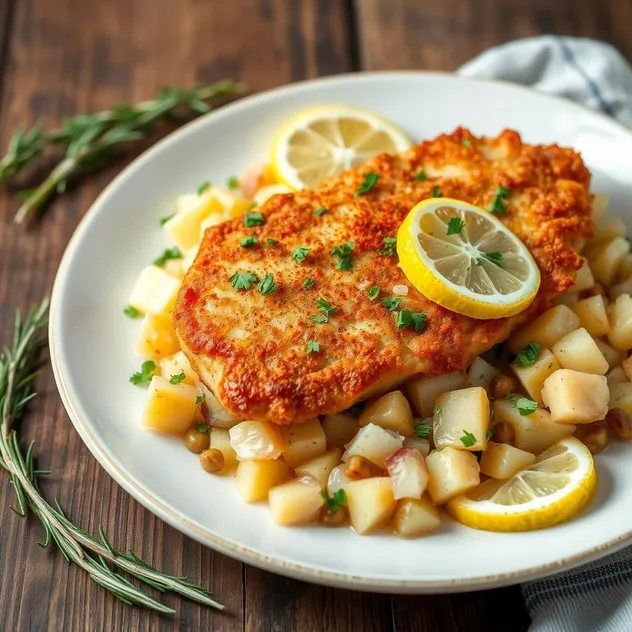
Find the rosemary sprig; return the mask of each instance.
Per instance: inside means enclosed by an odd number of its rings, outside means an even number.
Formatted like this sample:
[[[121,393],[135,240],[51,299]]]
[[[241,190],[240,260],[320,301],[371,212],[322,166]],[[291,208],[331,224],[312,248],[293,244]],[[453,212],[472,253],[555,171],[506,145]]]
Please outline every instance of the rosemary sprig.
[[[244,85],[226,80],[211,85],[187,89],[164,88],[155,99],[134,105],[124,104],[97,113],[76,115],[64,121],[60,129],[50,133],[44,133],[39,124],[27,132],[21,129],[16,132],[10,140],[6,155],[0,161],[0,185],[14,177],[37,160],[48,147],[59,145],[65,148],[65,155],[40,186],[27,194],[15,218],[19,224],[36,211],[55,193],[63,193],[69,180],[77,175],[98,169],[109,162],[115,155],[114,149],[124,143],[144,139],[153,131],[155,124],[170,119],[178,119],[192,112],[201,114],[213,109],[207,101],[244,92]]]
[[[185,578],[165,574],[151,567],[130,551],[123,553],[114,549],[107,539],[103,529],[99,528],[99,538],[94,538],[71,521],[56,501],[54,507],[45,500],[39,488],[38,477],[48,473],[34,468],[34,443],[30,444],[25,454],[21,451],[19,439],[13,427],[22,414],[27,403],[36,396],[33,385],[41,365],[40,352],[46,343],[45,330],[47,319],[48,301],[44,300],[38,309],[30,311],[24,321],[17,312],[13,343],[0,356],[0,466],[8,472],[16,494],[17,506],[14,511],[24,518],[29,510],[39,520],[45,531],[44,548],[53,541],[67,561],[80,567],[97,583],[127,604],[142,606],[164,613],[174,613],[173,609],[161,603],[113,569],[118,568],[144,583],[162,592],[174,592],[188,599],[220,609],[222,605],[212,599],[205,589],[190,583]]]

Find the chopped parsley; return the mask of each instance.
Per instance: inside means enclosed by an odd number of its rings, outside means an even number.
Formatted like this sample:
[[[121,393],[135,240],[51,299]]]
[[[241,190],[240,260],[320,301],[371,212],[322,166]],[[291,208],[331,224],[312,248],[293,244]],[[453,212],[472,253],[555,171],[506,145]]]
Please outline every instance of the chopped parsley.
[[[297,246],[291,254],[291,258],[298,264],[302,264],[305,260],[307,256],[311,249],[310,247],[301,246]]]
[[[435,185],[432,190],[432,197],[434,198],[438,198],[442,196],[440,189],[438,185]]]
[[[383,240],[384,248],[378,250],[378,254],[384,256],[393,256],[396,252],[396,242],[397,242],[396,238],[390,237],[384,237]]]
[[[371,191],[375,186],[379,180],[379,176],[374,172],[369,172],[364,174],[364,178],[363,182],[356,190],[356,195],[362,195],[367,193]]]
[[[433,415],[438,417],[442,415],[442,408],[439,404],[438,406],[436,406],[433,412]]]
[[[460,441],[462,442],[465,447],[471,447],[475,445],[476,443],[476,439],[475,435],[463,429],[464,434],[461,438],[460,436]]]
[[[273,277],[271,273],[266,273],[261,281],[258,283],[257,288],[259,292],[263,295],[267,295],[276,292],[277,288],[277,284],[275,282]]]
[[[198,187],[197,192],[199,196],[203,194],[204,192],[210,188],[211,184],[209,181],[203,183]]]
[[[313,287],[315,283],[315,280],[311,277],[307,277],[304,281],[302,285],[304,289],[309,289]]]
[[[258,206],[257,202],[254,202],[254,201],[249,204],[248,209],[253,209],[257,207]]]
[[[229,279],[229,280],[237,291],[245,291],[250,290],[251,284],[255,283],[259,280],[255,273],[247,271],[236,271]]]
[[[344,489],[339,489],[330,497],[326,489],[321,492],[322,497],[325,501],[325,506],[328,512],[332,512],[336,511],[341,508],[347,504],[347,498],[346,493]]]
[[[277,244],[278,244],[278,240],[269,237],[269,238],[266,239],[266,247],[271,247]]]
[[[381,299],[382,305],[390,311],[395,311],[399,306],[404,299],[401,297],[385,297]]]
[[[313,339],[308,341],[307,348],[307,353],[317,353],[320,351],[320,347],[319,343],[315,340],[314,341]]]
[[[179,374],[171,375],[169,382],[174,385],[180,384],[182,382],[187,378],[183,369]]]
[[[240,241],[240,245],[245,248],[251,247],[257,245],[258,243],[258,238],[254,236],[248,236],[244,238]]]
[[[160,225],[164,225],[165,224],[175,216],[175,213],[172,214],[161,218],[160,219]]]
[[[263,214],[259,212],[249,212],[244,214],[243,222],[246,227],[252,227],[259,226],[263,225],[265,220]]]
[[[403,309],[398,312],[396,322],[398,328],[401,329],[413,328],[415,332],[420,332],[424,330],[426,326],[426,315],[422,313],[414,313],[407,309]]]
[[[230,176],[227,182],[229,188],[232,189],[237,189],[239,186],[239,179],[235,176]]]
[[[200,405],[204,402],[205,398],[206,397],[202,394],[198,396],[197,395],[195,402],[196,405]]]
[[[415,180],[418,181],[423,181],[427,180],[428,177],[425,171],[425,170],[422,169],[415,177]]]
[[[129,379],[132,384],[137,385],[147,382],[149,382],[156,371],[156,364],[153,360],[148,360],[143,362],[141,366],[141,370],[139,372],[135,372]]]
[[[380,292],[380,290],[379,286],[375,285],[367,289],[367,294],[369,298],[370,301],[374,301],[378,296]]]
[[[184,257],[178,247],[174,246],[175,247],[165,249],[161,255],[153,261],[153,264],[159,267],[164,267],[168,260],[180,259]]]
[[[521,416],[527,416],[535,412],[538,408],[538,403],[531,399],[522,397],[516,400],[515,404]]]
[[[487,441],[490,441],[493,437],[493,430],[490,428],[489,428],[486,433],[486,437]]]
[[[465,222],[462,218],[458,217],[451,217],[448,223],[446,235],[450,235],[462,233],[465,226]]]
[[[503,255],[499,252],[490,252],[486,253],[483,253],[483,258],[479,258],[474,261],[475,266],[479,266],[484,263],[484,259],[486,259],[497,266],[502,268]]]
[[[316,216],[320,216],[327,212],[327,207],[323,206],[321,206],[313,211],[313,215]]]
[[[496,191],[491,203],[490,208],[490,212],[494,214],[502,215],[506,214],[506,210],[507,211],[505,202],[511,193],[510,189],[506,187],[501,185]]]
[[[465,147],[471,147],[472,143],[470,139],[463,139],[462,144]]]
[[[197,422],[195,427],[197,432],[204,434],[208,434],[210,431],[210,427],[208,424],[204,424],[200,422]]]
[[[540,343],[536,342],[530,342],[517,354],[515,362],[517,367],[525,367],[532,366],[538,359],[541,347]]]
[[[336,258],[335,267],[338,270],[352,270],[353,266],[352,261],[352,251],[355,245],[353,241],[349,241],[349,242],[333,248],[331,255]]]
[[[420,422],[415,425],[414,430],[414,436],[424,439],[429,439],[430,434],[432,430],[432,423],[426,423],[421,419]]]
[[[331,305],[329,302],[322,298],[319,298],[316,303],[317,307],[321,314],[315,315],[310,316],[310,321],[321,324],[327,323],[329,321],[329,317],[335,313],[337,309],[336,307]]]
[[[123,312],[127,317],[132,318],[138,318],[141,314],[141,312],[136,308],[131,305],[129,305],[124,308]]]

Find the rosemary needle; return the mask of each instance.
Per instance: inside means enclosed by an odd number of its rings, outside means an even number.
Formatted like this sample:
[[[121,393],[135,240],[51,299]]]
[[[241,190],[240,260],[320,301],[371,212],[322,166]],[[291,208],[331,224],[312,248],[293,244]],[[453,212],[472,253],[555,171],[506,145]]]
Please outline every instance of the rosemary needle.
[[[5,156],[0,161],[0,185],[14,177],[41,157],[44,151],[51,146],[65,147],[65,155],[40,185],[26,194],[22,204],[15,217],[16,222],[21,223],[42,206],[55,193],[63,193],[69,179],[86,172],[95,171],[110,161],[115,154],[114,149],[122,144],[143,139],[152,133],[154,124],[169,119],[180,118],[186,113],[194,112],[202,114],[212,109],[209,100],[235,95],[244,91],[244,85],[227,80],[210,85],[188,89],[166,88],[155,99],[134,105],[124,104],[97,113],[76,115],[65,120],[59,130],[47,134],[43,133],[39,124],[27,132],[20,128],[12,137]]]
[[[45,532],[44,546],[54,543],[67,561],[83,569],[97,583],[127,604],[142,606],[164,613],[174,613],[173,609],[160,602],[113,569],[118,568],[145,584],[163,592],[167,591],[179,594],[188,599],[220,609],[222,605],[212,599],[205,589],[190,583],[184,578],[163,573],[151,567],[129,550],[125,553],[114,550],[101,527],[98,538],[93,537],[71,521],[55,500],[55,507],[48,503],[39,489],[38,477],[47,473],[34,467],[33,442],[23,454],[14,425],[21,416],[27,403],[36,396],[33,384],[41,364],[40,351],[46,345],[45,331],[47,320],[48,301],[44,300],[38,309],[31,311],[24,320],[17,312],[13,343],[0,356],[0,466],[8,472],[16,495],[17,505],[15,513],[25,518],[29,510],[41,523]]]

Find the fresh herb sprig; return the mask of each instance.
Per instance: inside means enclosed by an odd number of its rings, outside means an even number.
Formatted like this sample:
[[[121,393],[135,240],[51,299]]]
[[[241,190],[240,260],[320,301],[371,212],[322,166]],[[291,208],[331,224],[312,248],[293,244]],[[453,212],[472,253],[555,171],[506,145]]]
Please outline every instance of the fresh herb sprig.
[[[54,507],[44,498],[39,487],[39,477],[49,472],[36,469],[33,443],[23,452],[14,426],[23,414],[25,407],[36,395],[34,383],[42,363],[40,352],[46,345],[46,332],[48,303],[45,299],[37,309],[30,311],[24,320],[17,312],[13,342],[0,356],[0,466],[8,472],[16,495],[17,506],[13,511],[23,518],[30,512],[39,520],[45,531],[44,548],[53,542],[66,560],[86,571],[93,580],[125,603],[145,607],[162,613],[175,613],[173,609],[161,603],[113,569],[118,568],[138,580],[163,592],[173,592],[191,600],[221,609],[222,605],[215,601],[204,588],[190,583],[181,577],[165,574],[150,566],[131,551],[125,553],[115,550],[106,537],[104,530],[100,526],[98,538],[93,537],[70,520],[56,501]]]
[[[167,88],[161,91],[155,99],[134,105],[124,104],[92,114],[81,114],[66,119],[59,130],[48,133],[43,132],[39,123],[27,132],[20,128],[9,141],[6,155],[0,161],[0,185],[15,176],[39,159],[48,148],[56,145],[65,148],[65,155],[42,183],[27,195],[15,216],[16,223],[23,222],[36,212],[55,194],[63,194],[69,181],[79,175],[99,169],[117,156],[115,150],[125,143],[146,139],[153,131],[155,124],[171,119],[178,119],[192,112],[201,114],[211,110],[211,105],[207,101],[244,92],[244,85],[228,80],[209,85],[188,89]]]

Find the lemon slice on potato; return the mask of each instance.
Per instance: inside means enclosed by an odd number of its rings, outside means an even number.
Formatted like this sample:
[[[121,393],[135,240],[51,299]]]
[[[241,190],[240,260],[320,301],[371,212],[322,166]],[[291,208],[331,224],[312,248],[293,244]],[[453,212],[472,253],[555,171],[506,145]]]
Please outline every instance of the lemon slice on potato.
[[[500,318],[514,315],[525,309],[534,299],[540,284],[540,273],[526,246],[506,226],[490,213],[463,201],[447,198],[431,198],[418,203],[409,213],[397,234],[397,249],[401,267],[409,281],[426,297],[452,311],[480,319]]]
[[[403,151],[411,147],[411,141],[403,131],[393,123],[371,111],[351,106],[320,106],[300,111],[285,122],[278,132],[273,143],[271,158],[271,165],[277,180],[294,189],[317,186],[324,179],[361,164],[381,153],[387,152],[394,153]]]
[[[448,512],[458,521],[472,528],[498,532],[514,532],[527,531],[549,527],[572,518],[584,508],[594,494],[596,486],[596,474],[592,456],[587,447],[577,439],[571,437],[558,442],[538,456],[535,462],[506,481],[490,479],[468,492],[452,498],[446,505]]]

